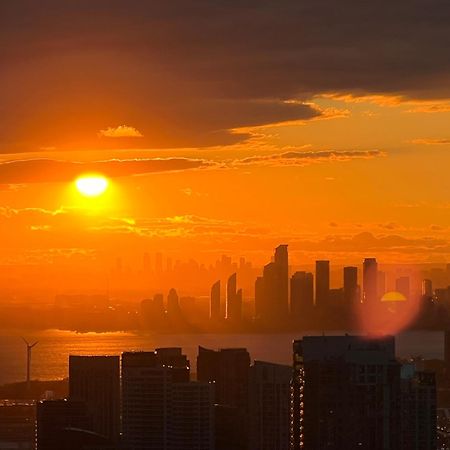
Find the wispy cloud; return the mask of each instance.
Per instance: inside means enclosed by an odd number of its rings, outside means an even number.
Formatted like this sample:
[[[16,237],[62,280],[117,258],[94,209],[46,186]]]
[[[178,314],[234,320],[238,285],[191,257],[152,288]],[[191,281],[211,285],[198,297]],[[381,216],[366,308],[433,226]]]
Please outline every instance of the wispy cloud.
[[[410,141],[410,143],[420,145],[449,145],[450,143],[450,139],[429,138],[422,138],[420,139],[414,139]]]
[[[348,161],[354,159],[370,159],[385,156],[385,153],[379,150],[371,150],[367,151],[318,151],[314,152],[294,151],[289,151],[277,154],[263,155],[258,155],[234,160],[232,164],[236,166],[245,165],[283,166],[302,166],[316,162],[331,162],[335,161],[340,162]]]
[[[101,137],[115,138],[134,137],[143,137],[143,135],[140,131],[135,128],[131,126],[123,125],[115,127],[109,127],[106,129],[99,131],[98,136]]]

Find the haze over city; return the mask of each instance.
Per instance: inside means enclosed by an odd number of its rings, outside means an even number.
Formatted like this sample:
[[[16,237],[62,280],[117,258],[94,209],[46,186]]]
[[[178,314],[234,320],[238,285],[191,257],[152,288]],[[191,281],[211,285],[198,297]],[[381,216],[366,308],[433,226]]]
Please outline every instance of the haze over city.
[[[370,2],[355,0],[3,0],[0,5],[0,449],[13,450],[450,450],[450,437],[450,7],[449,0],[405,0]]]

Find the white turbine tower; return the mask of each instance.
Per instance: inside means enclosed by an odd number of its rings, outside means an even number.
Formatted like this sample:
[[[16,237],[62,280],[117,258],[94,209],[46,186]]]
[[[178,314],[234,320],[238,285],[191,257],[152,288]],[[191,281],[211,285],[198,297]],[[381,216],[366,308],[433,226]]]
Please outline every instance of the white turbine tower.
[[[26,339],[22,337],[23,340],[26,345],[27,349],[27,376],[26,380],[27,386],[27,390],[29,393],[30,389],[31,365],[31,360],[32,350],[38,343],[38,341],[34,342],[33,344],[29,344],[27,340]]]

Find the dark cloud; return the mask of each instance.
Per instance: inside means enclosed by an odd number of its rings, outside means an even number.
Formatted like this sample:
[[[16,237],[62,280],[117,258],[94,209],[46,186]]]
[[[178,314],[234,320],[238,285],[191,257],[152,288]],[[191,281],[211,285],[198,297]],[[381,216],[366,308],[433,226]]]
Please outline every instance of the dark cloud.
[[[211,166],[213,163],[204,160],[181,158],[170,158],[166,159],[152,159],[112,160],[89,162],[62,161],[47,159],[38,159],[7,161],[0,163],[0,179],[2,183],[7,184],[25,183],[46,182],[62,182],[71,181],[81,174],[91,172],[100,173],[108,177],[116,177],[147,174],[149,173],[197,169]]]
[[[447,54],[450,43],[450,2],[446,0],[407,0],[368,2],[357,0],[152,0],[68,0],[16,0],[0,4],[0,54],[2,69],[0,74],[1,118],[0,144],[4,150],[30,150],[49,146],[76,148],[123,148],[228,144],[244,139],[246,135],[229,132],[232,128],[314,117],[321,113],[300,102],[322,92],[383,93],[430,99],[450,96],[450,59]],[[145,137],[116,139],[100,138],[96,134],[101,130],[122,125],[136,127]],[[296,104],[284,102],[292,97],[301,101]]]

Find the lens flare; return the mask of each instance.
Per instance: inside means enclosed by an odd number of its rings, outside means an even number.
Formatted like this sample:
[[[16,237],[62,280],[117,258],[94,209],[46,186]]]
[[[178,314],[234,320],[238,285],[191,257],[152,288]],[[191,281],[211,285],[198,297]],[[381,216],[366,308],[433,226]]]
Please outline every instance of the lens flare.
[[[95,197],[99,196],[105,192],[108,187],[108,180],[104,176],[100,175],[83,175],[76,180],[75,183],[78,192],[87,197]]]

